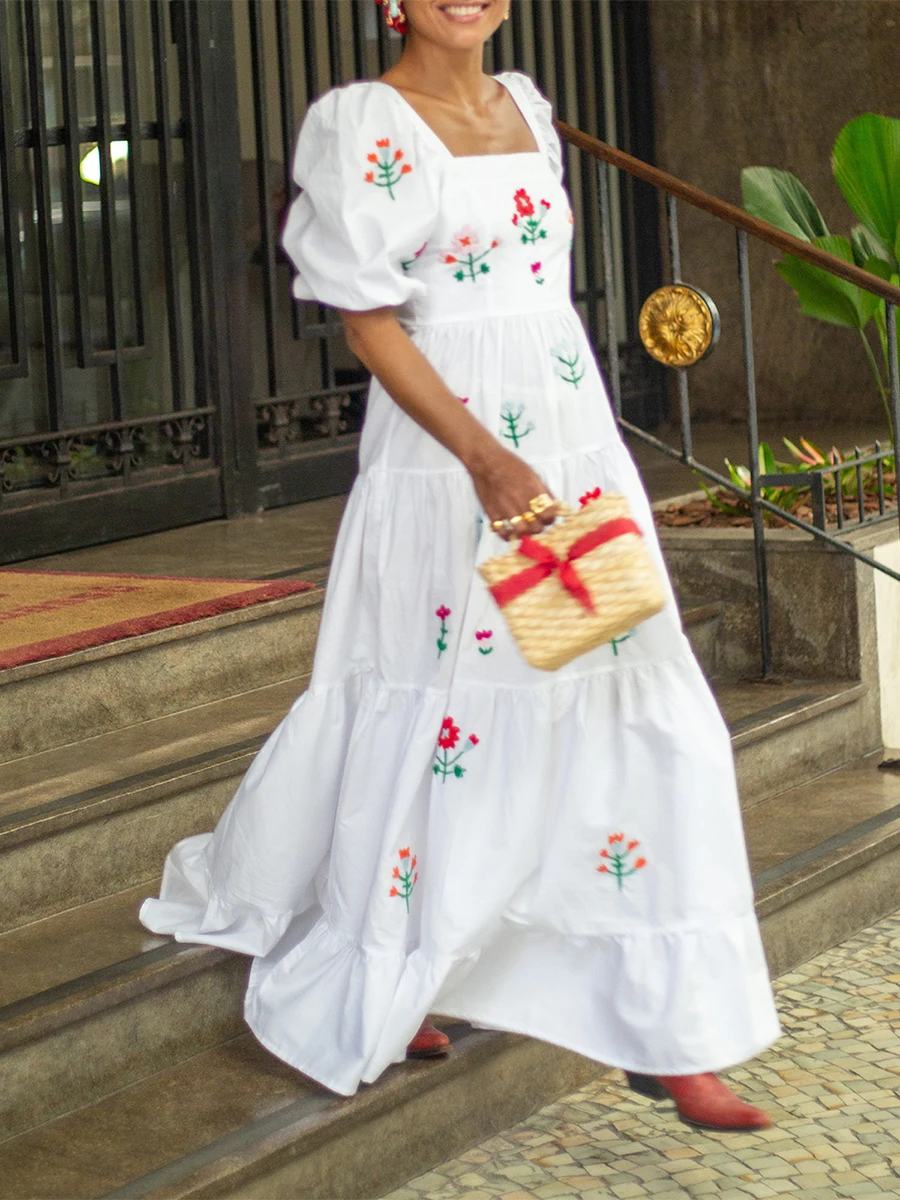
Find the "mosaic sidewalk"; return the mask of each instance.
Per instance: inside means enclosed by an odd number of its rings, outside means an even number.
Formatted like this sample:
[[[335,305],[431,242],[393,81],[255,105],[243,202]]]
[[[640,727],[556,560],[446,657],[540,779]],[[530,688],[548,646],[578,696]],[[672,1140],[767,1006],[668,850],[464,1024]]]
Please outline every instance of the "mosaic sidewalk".
[[[771,1051],[724,1075],[747,1100],[768,1110],[778,1127],[752,1134],[702,1134],[675,1121],[671,1104],[659,1105],[634,1095],[624,1086],[622,1073],[613,1071],[520,1124],[391,1192],[388,1200],[488,1200],[494,1196],[506,1200],[575,1200],[712,1197],[718,1200],[756,1200],[785,1195],[797,1200],[866,1200],[870,1197],[900,1197],[900,912],[779,979],[775,986],[784,1035]]]

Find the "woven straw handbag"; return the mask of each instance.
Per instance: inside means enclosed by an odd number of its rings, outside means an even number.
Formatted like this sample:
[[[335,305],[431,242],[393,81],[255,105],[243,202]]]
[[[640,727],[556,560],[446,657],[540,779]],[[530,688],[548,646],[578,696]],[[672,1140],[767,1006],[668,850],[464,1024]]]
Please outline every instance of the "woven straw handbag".
[[[605,493],[587,501],[579,511],[569,514],[538,535],[523,537],[511,551],[485,561],[479,568],[525,659],[536,668],[553,671],[574,658],[629,632],[634,626],[663,610],[667,598],[640,530],[631,517],[625,496]]]

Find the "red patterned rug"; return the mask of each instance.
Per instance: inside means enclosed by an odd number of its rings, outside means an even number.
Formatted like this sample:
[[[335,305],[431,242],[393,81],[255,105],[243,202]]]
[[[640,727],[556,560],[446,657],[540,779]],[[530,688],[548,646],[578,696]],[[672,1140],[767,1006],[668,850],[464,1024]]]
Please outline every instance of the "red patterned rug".
[[[0,570],[0,670],[54,657],[309,590],[316,585],[301,581],[270,582],[180,578],[152,576],[18,570],[10,568]]]

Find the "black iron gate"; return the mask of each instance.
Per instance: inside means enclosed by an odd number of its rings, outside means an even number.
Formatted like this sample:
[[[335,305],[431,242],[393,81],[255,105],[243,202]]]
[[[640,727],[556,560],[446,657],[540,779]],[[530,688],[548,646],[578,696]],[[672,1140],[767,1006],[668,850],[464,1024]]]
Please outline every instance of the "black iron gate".
[[[353,475],[367,377],[343,344],[336,313],[290,299],[290,268],[279,247],[280,222],[292,192],[290,169],[294,133],[308,102],[332,85],[381,73],[400,51],[400,40],[387,32],[372,0],[0,0],[0,561],[14,561],[58,550],[343,491]],[[527,69],[553,99],[562,118],[645,156],[649,154],[649,111],[637,111],[646,94],[645,0],[513,0],[513,14],[488,49],[488,70]],[[601,352],[605,327],[596,182],[573,156],[568,179],[579,218],[575,298]],[[638,197],[618,193],[616,267],[625,300],[618,324],[634,334],[634,306],[657,270],[656,215],[642,221]],[[652,424],[659,402],[652,379],[626,365],[625,398],[633,419]]]

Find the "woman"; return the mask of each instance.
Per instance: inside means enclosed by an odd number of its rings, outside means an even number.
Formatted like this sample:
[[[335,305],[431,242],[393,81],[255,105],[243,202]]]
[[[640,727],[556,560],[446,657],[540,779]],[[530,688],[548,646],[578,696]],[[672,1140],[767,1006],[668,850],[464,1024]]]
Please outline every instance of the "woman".
[[[676,1099],[682,1118],[714,1128],[760,1128],[769,1118],[734,1096],[712,1072],[756,1054],[777,1036],[778,1027],[753,907],[727,731],[680,627],[675,604],[630,634],[547,675],[524,663],[475,567],[504,548],[500,537],[553,520],[548,492],[571,504],[598,487],[626,494],[662,571],[646,497],[614,422],[589,344],[570,299],[571,216],[549,104],[524,74],[483,75],[482,48],[507,14],[508,1],[392,0],[389,22],[409,24],[403,57],[382,79],[332,90],[312,105],[300,133],[294,174],[303,191],[289,213],[283,243],[298,269],[294,294],[342,309],[349,346],[374,374],[355,482],[337,542],[311,684],[259,754],[214,834],[187,838],[168,856],[161,899],[144,903],[141,918],[149,929],[254,955],[244,1014],[257,1037],[272,1052],[331,1089],[348,1095],[409,1052],[442,1052],[448,1042],[425,1017],[431,1011],[543,1039],[629,1071],[633,1087]]]

